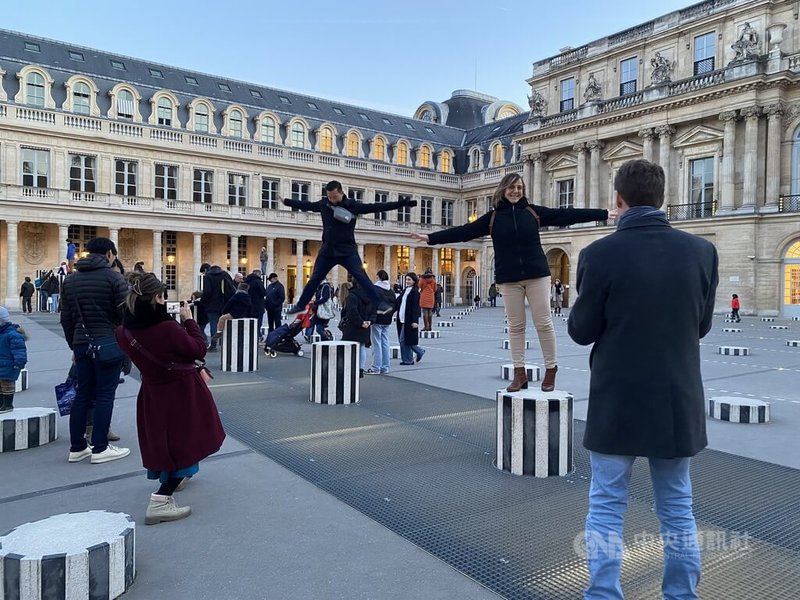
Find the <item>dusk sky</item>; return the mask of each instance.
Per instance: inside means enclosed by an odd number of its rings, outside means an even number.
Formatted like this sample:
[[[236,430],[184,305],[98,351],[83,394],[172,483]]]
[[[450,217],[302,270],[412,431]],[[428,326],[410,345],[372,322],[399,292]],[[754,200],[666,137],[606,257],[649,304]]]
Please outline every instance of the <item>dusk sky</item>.
[[[527,111],[528,78],[534,62],[558,53],[565,46],[576,47],[692,4],[686,1],[634,2],[627,0],[575,0],[561,3],[532,0],[511,0],[446,2],[351,0],[335,3],[316,0],[285,2],[246,0],[175,2],[144,0],[128,5],[100,3],[81,4],[33,0],[4,3],[2,28],[174,66],[410,116],[425,100],[443,101],[456,89],[472,89],[515,102]]]

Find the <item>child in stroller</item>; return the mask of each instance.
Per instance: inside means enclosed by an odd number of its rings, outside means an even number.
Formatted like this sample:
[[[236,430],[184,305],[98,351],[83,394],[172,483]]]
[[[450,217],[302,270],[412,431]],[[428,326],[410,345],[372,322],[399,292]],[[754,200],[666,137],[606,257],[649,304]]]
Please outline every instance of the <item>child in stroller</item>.
[[[276,358],[278,352],[296,355],[302,357],[304,354],[299,343],[294,338],[303,328],[302,314],[298,316],[293,322],[281,325],[267,335],[264,350],[265,354],[273,358]]]

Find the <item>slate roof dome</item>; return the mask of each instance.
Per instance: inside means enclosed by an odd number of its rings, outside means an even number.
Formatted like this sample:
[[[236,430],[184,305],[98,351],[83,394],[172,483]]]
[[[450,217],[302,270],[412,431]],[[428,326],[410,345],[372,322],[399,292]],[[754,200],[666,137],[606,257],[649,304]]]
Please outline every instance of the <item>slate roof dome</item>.
[[[453,91],[449,99],[442,102],[426,101],[417,109],[414,115],[415,119],[437,123],[461,129],[468,130],[502,119],[522,114],[522,109],[517,105],[511,102],[501,100],[495,97],[475,91],[462,89]]]

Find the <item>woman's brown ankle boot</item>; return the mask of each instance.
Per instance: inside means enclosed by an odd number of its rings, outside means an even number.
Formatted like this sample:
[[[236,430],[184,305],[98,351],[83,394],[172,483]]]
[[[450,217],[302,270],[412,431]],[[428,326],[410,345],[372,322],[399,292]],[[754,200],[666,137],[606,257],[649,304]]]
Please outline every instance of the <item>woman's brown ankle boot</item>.
[[[555,383],[556,373],[559,367],[555,366],[555,367],[546,369],[544,377],[541,386],[541,390],[545,392],[549,392],[554,391],[555,387]]]
[[[521,389],[527,389],[528,383],[525,367],[514,367],[514,377],[511,383],[507,388],[507,392],[515,392]]]

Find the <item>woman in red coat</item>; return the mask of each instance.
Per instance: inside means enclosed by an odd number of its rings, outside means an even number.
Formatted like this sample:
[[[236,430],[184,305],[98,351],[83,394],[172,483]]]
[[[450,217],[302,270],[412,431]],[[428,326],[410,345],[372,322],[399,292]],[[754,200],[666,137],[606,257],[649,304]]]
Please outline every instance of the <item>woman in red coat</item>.
[[[167,314],[163,283],[151,272],[136,276],[132,281],[132,290],[128,298],[123,323],[116,331],[117,342],[141,372],[141,385],[137,400],[137,427],[142,460],[149,479],[158,479],[161,485],[156,493],[152,494],[146,513],[145,524],[152,524],[184,518],[191,514],[191,508],[176,506],[173,496],[199,469],[199,461],[214,453],[221,447],[225,434],[211,393],[195,365],[195,361],[202,361],[206,353],[206,344],[197,323],[193,320],[188,305],[180,308],[180,324]]]

